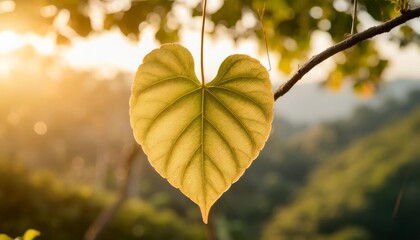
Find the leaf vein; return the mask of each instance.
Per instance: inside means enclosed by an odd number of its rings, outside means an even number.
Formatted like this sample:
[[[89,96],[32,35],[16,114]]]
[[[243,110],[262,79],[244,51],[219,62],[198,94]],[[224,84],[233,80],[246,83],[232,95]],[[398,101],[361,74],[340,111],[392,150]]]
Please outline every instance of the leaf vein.
[[[230,66],[228,66],[228,67],[220,77],[219,79],[223,79],[224,77],[230,70],[234,65],[243,60],[244,59],[237,59],[237,60],[230,64]]]
[[[239,161],[237,156],[233,148],[227,140],[222,133],[211,121],[206,118],[204,118],[210,125],[210,126],[214,128],[218,134],[227,145],[233,156],[233,159],[236,167],[239,167]]]
[[[167,170],[169,163],[169,161],[171,157],[176,144],[180,138],[192,124],[201,114],[201,113],[195,117],[182,129],[174,140],[169,149],[169,151],[166,159],[165,160],[165,174],[167,174]]]
[[[207,157],[209,162],[213,165],[216,170],[222,178],[224,182],[225,185],[227,185],[227,181],[221,169],[220,168],[213,160],[209,155],[210,154],[207,154],[204,150],[204,156],[206,156]]]
[[[193,161],[194,157],[197,153],[200,148],[202,148],[202,144],[199,144],[192,154],[191,153],[191,158],[190,156],[189,161],[185,165],[180,176],[181,176],[181,182],[180,186],[183,187],[184,185],[185,178],[185,174],[187,170],[191,165],[191,164]]]
[[[253,148],[253,150],[255,150],[256,144],[251,134],[247,128],[246,128],[244,124],[241,120],[241,119],[236,116],[232,111],[232,110],[225,105],[219,98],[212,93],[210,92],[212,91],[206,91],[210,93],[210,95],[214,97],[229,113],[235,119],[239,125],[246,133],[248,137],[251,141]]]
[[[147,136],[149,132],[152,127],[167,109],[174,105],[174,104],[178,102],[189,95],[201,89],[195,89],[193,90],[183,94],[171,102],[166,106],[159,111],[151,120],[152,120],[152,123],[146,128],[144,132],[144,136]]]
[[[237,80],[242,79],[255,79],[260,80],[262,79],[256,76],[237,76],[227,79],[220,83],[220,85],[226,84],[228,82]],[[216,86],[215,84],[214,86]]]
[[[229,88],[218,86],[213,86],[212,88],[216,90],[222,90],[230,92],[240,96],[243,98],[249,100],[247,101],[258,107],[263,113],[266,119],[268,118],[267,114],[265,110],[258,102],[246,95],[240,92]]]
[[[190,81],[193,83],[195,83],[197,86],[197,83],[190,78],[185,76],[179,75],[175,76],[174,76],[162,79],[146,87],[141,89],[141,91],[139,91],[139,94],[141,94],[148,90],[148,89],[156,86],[157,85],[162,84],[175,79],[182,79]]]

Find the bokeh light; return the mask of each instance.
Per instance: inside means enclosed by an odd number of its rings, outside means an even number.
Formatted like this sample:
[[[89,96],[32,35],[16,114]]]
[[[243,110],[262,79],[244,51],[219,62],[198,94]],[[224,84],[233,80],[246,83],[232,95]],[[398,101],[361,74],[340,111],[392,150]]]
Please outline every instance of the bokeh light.
[[[46,134],[48,130],[47,124],[44,122],[40,121],[35,123],[33,129],[36,134],[41,135],[41,136]]]
[[[5,13],[14,11],[16,6],[15,2],[11,0],[7,0],[3,1],[0,1],[0,13]]]

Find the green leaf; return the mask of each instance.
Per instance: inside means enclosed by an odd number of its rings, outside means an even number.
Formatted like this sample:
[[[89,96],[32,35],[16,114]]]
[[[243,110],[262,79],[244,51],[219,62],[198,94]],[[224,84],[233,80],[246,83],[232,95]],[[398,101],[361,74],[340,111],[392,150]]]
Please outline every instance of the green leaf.
[[[32,240],[37,237],[41,235],[42,234],[38,231],[33,229],[28,229],[24,234],[22,238],[22,240]]]
[[[5,234],[0,234],[0,240],[14,240],[12,238]]]
[[[268,72],[257,60],[245,55],[233,55],[224,60],[214,80],[203,86],[195,74],[193,57],[187,49],[177,44],[167,44],[149,53],[139,67],[134,81],[130,103],[130,119],[136,141],[141,144],[151,164],[159,173],[200,207],[204,223],[207,223],[209,210],[218,198],[236,181],[242,176],[245,170],[258,155],[269,135],[272,121],[274,100]]]

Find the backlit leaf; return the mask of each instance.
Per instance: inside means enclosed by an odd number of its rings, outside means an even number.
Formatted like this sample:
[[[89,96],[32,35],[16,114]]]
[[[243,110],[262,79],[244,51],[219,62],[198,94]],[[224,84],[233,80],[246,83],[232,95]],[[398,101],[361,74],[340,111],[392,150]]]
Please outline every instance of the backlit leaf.
[[[38,231],[33,229],[28,229],[24,234],[22,238],[22,240],[32,240],[41,235],[42,234]]]
[[[136,140],[141,144],[152,166],[175,187],[179,189],[200,207],[203,219],[206,224],[210,207],[244,172],[259,153],[268,138],[273,117],[273,105],[274,101],[268,72],[257,60],[245,55],[233,55],[224,60],[214,80],[203,86],[195,74],[193,57],[187,49],[177,44],[168,44],[154,50],[145,57],[137,72],[133,86],[130,102],[130,119]]]
[[[14,240],[12,238],[5,234],[0,234],[0,240]]]

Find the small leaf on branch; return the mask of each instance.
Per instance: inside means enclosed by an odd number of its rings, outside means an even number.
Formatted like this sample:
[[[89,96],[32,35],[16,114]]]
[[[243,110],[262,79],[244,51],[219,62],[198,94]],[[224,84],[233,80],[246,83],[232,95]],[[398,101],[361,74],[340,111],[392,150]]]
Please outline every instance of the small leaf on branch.
[[[130,106],[130,119],[135,138],[142,146],[151,164],[161,176],[165,178],[200,207],[204,223],[207,223],[209,210],[218,198],[236,181],[241,177],[246,169],[258,155],[269,135],[273,118],[273,108],[274,100],[268,72],[257,60],[245,55],[232,55],[224,60],[214,80],[204,85],[195,76],[193,57],[187,49],[178,44],[166,44],[148,54],[139,67],[133,85]]]

